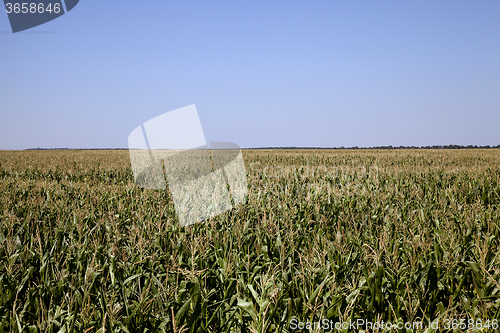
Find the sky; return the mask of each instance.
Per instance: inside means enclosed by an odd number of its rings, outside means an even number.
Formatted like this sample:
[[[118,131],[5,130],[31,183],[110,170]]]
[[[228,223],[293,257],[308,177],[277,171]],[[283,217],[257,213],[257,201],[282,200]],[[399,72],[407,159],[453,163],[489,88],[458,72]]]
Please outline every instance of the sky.
[[[337,1],[305,0],[177,1],[82,0],[71,12],[43,25],[13,35],[6,12],[0,12],[0,149],[55,148],[127,148],[128,136],[137,126],[166,112],[190,105],[196,105],[207,141],[228,141],[243,147],[338,147],[457,145],[499,145],[500,139],[500,1],[443,0],[439,1]]]

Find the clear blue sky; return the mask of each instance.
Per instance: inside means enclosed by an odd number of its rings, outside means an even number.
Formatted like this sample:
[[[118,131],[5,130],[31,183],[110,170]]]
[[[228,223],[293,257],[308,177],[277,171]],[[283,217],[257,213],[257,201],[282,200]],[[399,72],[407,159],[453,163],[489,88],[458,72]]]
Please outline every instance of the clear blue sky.
[[[323,147],[398,145],[500,145],[500,1],[400,1],[268,0],[236,1],[98,1],[82,0],[71,12],[55,20],[25,32],[11,34],[6,12],[0,12],[0,149],[22,149],[39,146],[81,148],[126,147],[128,135],[136,126],[162,113],[195,103],[208,141],[233,141],[243,147],[286,146],[319,146]]]

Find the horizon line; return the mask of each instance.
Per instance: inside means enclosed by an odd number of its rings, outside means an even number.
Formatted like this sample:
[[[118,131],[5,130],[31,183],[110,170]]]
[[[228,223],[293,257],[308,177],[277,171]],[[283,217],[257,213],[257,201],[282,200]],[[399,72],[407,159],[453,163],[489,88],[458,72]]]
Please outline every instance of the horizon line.
[[[240,149],[245,150],[294,150],[300,149],[309,150],[361,150],[365,149],[382,150],[411,149],[500,149],[500,144],[495,146],[486,145],[482,146],[474,145],[466,145],[468,146],[451,144],[449,145],[405,146],[394,146],[390,145],[386,146],[376,146],[360,147],[356,146],[346,147],[342,146],[338,147],[311,147],[289,146],[247,147],[240,147]],[[0,151],[21,151],[44,150],[130,150],[130,148],[70,148],[66,147],[50,148],[43,148],[37,147],[39,148],[13,149],[0,149]]]

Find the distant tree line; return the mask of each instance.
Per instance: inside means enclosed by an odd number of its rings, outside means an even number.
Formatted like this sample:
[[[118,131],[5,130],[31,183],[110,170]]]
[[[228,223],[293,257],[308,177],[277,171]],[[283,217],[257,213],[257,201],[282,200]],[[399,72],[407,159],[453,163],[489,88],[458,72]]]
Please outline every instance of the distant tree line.
[[[484,146],[470,145],[466,146],[460,145],[448,145],[418,146],[393,146],[392,145],[388,146],[361,147],[356,146],[352,147],[306,147],[273,147],[251,148],[244,148],[247,149],[335,149],[339,150],[348,149],[371,149],[375,150],[394,149],[500,149],[500,145],[492,146],[488,145]]]
[[[247,148],[241,148],[244,149],[281,149],[285,150],[296,149],[335,149],[339,150],[348,149],[371,149],[375,150],[394,149],[500,149],[500,145],[492,146],[487,145],[485,146],[470,145],[466,146],[460,145],[449,145],[417,146],[394,146],[390,145],[388,146],[360,147],[356,146],[350,147],[283,147],[269,147]],[[28,150],[128,150],[128,148],[29,148]]]
[[[422,146],[418,147],[414,146],[401,146],[397,147],[389,146],[382,146],[366,148],[360,148],[363,149],[483,149],[500,148],[500,145],[494,146],[490,146],[488,145],[484,146],[470,145],[466,146],[460,145],[443,145],[445,146],[438,145],[435,145],[431,146]],[[357,147],[353,148],[356,149]]]

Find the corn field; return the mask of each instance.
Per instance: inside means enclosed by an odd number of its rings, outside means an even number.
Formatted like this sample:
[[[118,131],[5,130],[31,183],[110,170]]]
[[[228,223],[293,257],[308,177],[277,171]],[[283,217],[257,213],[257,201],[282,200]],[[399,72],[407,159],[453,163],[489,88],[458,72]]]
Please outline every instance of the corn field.
[[[249,189],[247,202],[207,221],[184,228],[180,228],[169,191],[140,189],[135,185],[127,151],[0,151],[0,332],[293,332],[290,322],[347,321],[362,318],[374,321],[406,322],[443,320],[454,318],[486,322],[500,319],[500,257],[499,253],[500,203],[500,150],[243,150]],[[307,331],[324,332],[317,327]]]

